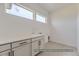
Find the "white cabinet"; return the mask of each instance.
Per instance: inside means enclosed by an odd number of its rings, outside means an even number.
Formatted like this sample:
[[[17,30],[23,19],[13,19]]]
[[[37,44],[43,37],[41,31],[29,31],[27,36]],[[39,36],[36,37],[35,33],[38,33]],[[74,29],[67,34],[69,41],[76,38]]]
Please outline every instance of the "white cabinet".
[[[40,41],[40,49],[44,49],[44,45],[45,43],[44,38],[41,38]]]
[[[14,48],[14,49],[11,50],[14,51],[14,56],[30,56],[31,54],[31,44],[30,40],[26,40],[26,41],[17,42],[12,45]]]
[[[37,55],[39,53],[40,53],[41,50],[39,49],[44,49],[44,36],[40,36],[36,38],[33,38],[32,41],[32,56]]]
[[[32,56],[33,56],[39,53],[40,52],[39,49],[40,48],[39,45],[39,40],[32,42]]]
[[[14,54],[14,56],[30,56],[31,54],[31,44],[26,44],[28,45],[25,45],[18,47],[14,49],[13,48]]]
[[[7,44],[0,45],[0,56],[32,56],[30,55],[35,56],[36,55],[41,51],[39,50],[44,48],[44,36],[36,36],[38,37],[29,38],[31,39],[26,39],[14,42],[10,42]]]
[[[1,51],[0,56],[10,56],[10,50],[6,50],[8,51],[2,52]]]
[[[10,48],[11,50],[10,45],[11,44],[6,44],[4,45],[0,45],[0,56],[9,56],[10,54],[10,50],[11,52]]]

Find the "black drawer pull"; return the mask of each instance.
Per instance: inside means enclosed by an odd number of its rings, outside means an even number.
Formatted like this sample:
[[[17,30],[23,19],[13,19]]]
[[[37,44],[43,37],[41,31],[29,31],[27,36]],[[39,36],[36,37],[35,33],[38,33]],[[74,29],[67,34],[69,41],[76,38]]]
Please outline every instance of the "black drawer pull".
[[[23,43],[19,43],[22,44],[26,44],[28,42],[21,42]]]

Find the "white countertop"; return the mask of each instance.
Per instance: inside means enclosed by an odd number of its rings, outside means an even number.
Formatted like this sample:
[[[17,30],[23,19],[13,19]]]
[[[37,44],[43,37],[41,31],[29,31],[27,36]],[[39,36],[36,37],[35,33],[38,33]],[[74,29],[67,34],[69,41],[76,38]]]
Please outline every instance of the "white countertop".
[[[11,35],[7,36],[9,35],[2,37],[0,37],[0,45],[3,44],[4,44],[17,41],[25,39],[29,39],[34,38],[39,36],[43,36],[45,34],[33,34],[29,35],[21,35],[9,36]]]

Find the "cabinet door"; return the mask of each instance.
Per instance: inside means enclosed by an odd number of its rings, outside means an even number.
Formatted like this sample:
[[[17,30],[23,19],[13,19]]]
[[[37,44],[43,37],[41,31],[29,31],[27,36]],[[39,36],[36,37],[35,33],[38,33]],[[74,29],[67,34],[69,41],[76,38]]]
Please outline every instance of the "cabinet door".
[[[5,45],[0,45],[0,56],[9,56],[9,54],[11,47],[10,49],[10,44],[3,44]]]
[[[41,38],[40,43],[40,49],[44,49],[44,43],[45,43],[43,38],[42,40]]]
[[[30,56],[31,54],[31,44],[26,44],[28,45],[24,45],[13,49],[14,53],[14,56]]]
[[[39,53],[39,41],[35,41],[33,42],[32,43],[32,56],[37,55],[35,54]]]
[[[8,51],[7,51],[0,53],[0,56],[9,56],[10,54],[9,55],[10,51],[9,49]]]

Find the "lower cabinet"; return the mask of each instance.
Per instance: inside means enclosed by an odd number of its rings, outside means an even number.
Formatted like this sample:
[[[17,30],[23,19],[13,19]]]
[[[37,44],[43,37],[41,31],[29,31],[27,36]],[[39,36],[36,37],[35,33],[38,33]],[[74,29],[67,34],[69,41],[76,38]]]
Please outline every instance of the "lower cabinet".
[[[32,39],[33,43],[32,41],[32,56],[34,56],[38,54],[42,51],[43,48],[44,50],[44,37],[42,36],[43,37],[39,37]]]
[[[27,45],[23,45],[19,47],[17,47],[11,50],[14,51],[14,56],[31,56],[31,44],[25,44]]]
[[[1,51],[0,56],[10,56],[10,50],[6,50],[8,51],[2,52]]]
[[[31,39],[26,40],[28,39],[17,42],[12,43],[12,47],[13,55],[16,56],[31,56]]]
[[[45,49],[44,48],[44,44],[45,42],[43,37],[40,41],[40,49]],[[41,51],[43,50],[39,50]]]
[[[11,52],[10,44],[2,44],[4,45],[0,45],[0,56],[10,56],[10,50]]]
[[[39,44],[39,40],[32,42],[32,56],[34,56],[40,52],[39,48],[40,50]]]
[[[36,38],[29,39],[27,40],[23,40],[16,42],[8,44],[2,45],[0,47],[0,56],[35,56],[36,55],[41,51],[39,50],[44,48],[44,38],[42,37],[38,37]]]

